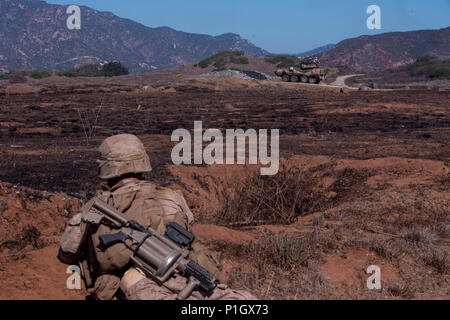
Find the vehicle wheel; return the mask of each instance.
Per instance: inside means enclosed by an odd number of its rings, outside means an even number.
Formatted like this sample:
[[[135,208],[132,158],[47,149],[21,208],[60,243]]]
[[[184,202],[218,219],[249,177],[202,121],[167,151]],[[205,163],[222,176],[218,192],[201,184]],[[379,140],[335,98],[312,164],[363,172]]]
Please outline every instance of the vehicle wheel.
[[[285,74],[285,75],[282,76],[282,81],[285,82],[289,82],[290,80],[290,76]]]
[[[306,76],[301,76],[301,82],[303,83],[307,83],[308,81],[308,77]]]
[[[313,77],[310,77],[309,79],[309,83],[312,84],[316,84],[317,82],[317,78]]]
[[[291,82],[298,82],[299,79],[298,76],[293,75],[292,77],[291,75]]]

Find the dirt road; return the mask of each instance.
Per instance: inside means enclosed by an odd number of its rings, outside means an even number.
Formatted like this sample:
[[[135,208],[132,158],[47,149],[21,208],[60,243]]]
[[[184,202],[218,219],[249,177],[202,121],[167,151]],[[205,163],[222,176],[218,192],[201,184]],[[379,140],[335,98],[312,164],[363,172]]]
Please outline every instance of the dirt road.
[[[345,84],[345,81],[350,78],[357,76],[360,76],[364,74],[351,74],[353,75],[338,76],[335,81],[330,84],[332,86],[334,86],[346,88],[352,88],[354,87],[350,87]]]

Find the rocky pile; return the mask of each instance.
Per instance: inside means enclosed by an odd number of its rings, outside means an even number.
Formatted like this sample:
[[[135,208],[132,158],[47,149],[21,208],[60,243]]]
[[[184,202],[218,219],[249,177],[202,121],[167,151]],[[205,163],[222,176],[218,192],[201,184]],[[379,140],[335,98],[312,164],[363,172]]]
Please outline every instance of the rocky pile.
[[[266,74],[254,71],[248,71],[228,70],[224,70],[222,71],[216,71],[200,75],[200,76],[205,77],[222,77],[242,79],[252,81],[259,81],[263,80],[278,81],[277,77],[270,76]]]

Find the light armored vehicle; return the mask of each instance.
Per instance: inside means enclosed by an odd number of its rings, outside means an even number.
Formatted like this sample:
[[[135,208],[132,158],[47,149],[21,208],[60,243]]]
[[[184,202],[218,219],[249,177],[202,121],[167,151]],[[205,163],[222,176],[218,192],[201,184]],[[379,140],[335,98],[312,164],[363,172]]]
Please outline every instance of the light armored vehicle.
[[[284,82],[298,82],[316,84],[325,79],[325,72],[323,68],[320,68],[320,62],[316,59],[307,59],[302,61],[298,64],[287,68],[280,68],[276,70],[275,74],[280,77],[281,77]]]

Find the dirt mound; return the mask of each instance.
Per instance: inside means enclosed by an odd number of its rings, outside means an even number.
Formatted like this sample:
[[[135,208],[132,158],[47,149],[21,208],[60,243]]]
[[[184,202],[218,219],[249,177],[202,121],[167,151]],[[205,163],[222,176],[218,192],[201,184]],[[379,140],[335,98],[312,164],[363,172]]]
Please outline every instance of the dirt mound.
[[[234,230],[228,228],[212,225],[207,225],[197,224],[193,226],[193,231],[196,236],[202,243],[209,244],[216,242],[226,242],[233,245],[246,245],[255,240],[251,235],[245,232]]]
[[[83,287],[79,290],[68,290],[66,284],[67,280],[70,275],[67,271],[67,266],[57,260],[58,246],[54,244],[45,248],[30,251],[25,254],[23,258],[15,260],[10,257],[0,255],[0,300],[7,300],[85,300],[86,293]]]
[[[195,224],[194,231],[200,241],[207,246],[207,252],[221,266],[222,274],[231,286],[246,288],[264,299],[359,298],[448,298],[449,248],[448,244],[449,220],[449,167],[444,162],[418,159],[388,158],[364,160],[335,159],[323,156],[295,156],[282,161],[280,178],[261,178],[256,166],[169,167],[174,182],[172,187],[183,191],[197,219],[205,224]],[[67,268],[56,259],[59,237],[68,218],[79,209],[79,201],[62,194],[48,194],[2,182],[0,193],[1,241],[0,272],[2,299],[84,299],[84,291],[71,291],[66,288]],[[380,266],[382,274],[382,290],[368,290],[366,268],[371,265]],[[254,204],[255,198],[250,195],[256,192],[263,201]],[[292,222],[285,220],[283,215],[286,211],[294,218]],[[278,188],[278,195],[270,196],[271,188]],[[254,223],[238,223],[248,221],[250,216]],[[282,181],[291,187],[284,189]],[[270,224],[263,220],[268,217]]]
[[[63,194],[50,194],[2,182],[0,191],[0,299],[77,299],[84,298],[83,292],[71,291],[66,288],[66,282],[68,275],[66,271],[67,267],[57,260],[57,254],[59,239],[64,229],[66,220],[80,208],[78,200]]]
[[[14,93],[0,87],[0,130],[0,179],[41,191],[1,183],[0,202],[1,283],[15,288],[10,298],[36,297],[25,286],[48,288],[42,281],[21,284],[22,279],[32,279],[47,269],[62,272],[60,280],[51,283],[53,293],[65,290],[65,266],[58,270],[55,250],[66,219],[78,209],[78,201],[60,193],[52,194],[43,191],[87,193],[96,189],[98,145],[114,131],[135,133],[143,140],[152,161],[151,179],[161,184],[182,190],[196,217],[198,237],[217,261],[230,284],[245,287],[265,299],[332,298],[448,298],[449,246],[449,142],[447,94],[430,90],[401,91],[339,92],[339,88],[264,81],[258,83],[237,79],[186,77],[189,70],[181,68],[169,73],[160,72],[108,79],[45,79],[39,82],[39,92],[18,90]],[[193,122],[204,120],[203,127],[224,130],[231,128],[280,128],[281,173],[274,177],[260,177],[255,166],[172,166],[170,133],[179,128],[192,130]],[[379,292],[365,288],[366,270],[369,263],[381,266],[383,287]],[[45,259],[34,258],[43,250],[47,255]],[[22,270],[23,274],[15,278],[15,270]],[[22,260],[28,267],[19,269]]]
[[[212,228],[208,238],[212,251],[221,252],[220,258],[229,282],[236,286],[243,286],[263,298],[291,299],[296,298],[410,298],[449,297],[445,288],[448,284],[449,260],[448,238],[450,205],[449,182],[449,167],[444,162],[418,159],[386,158],[363,160],[334,159],[328,157],[294,156],[282,162],[279,175],[271,178],[259,177],[258,171],[236,166],[176,167],[170,168],[200,221],[229,227],[241,233],[235,234],[227,229]],[[366,288],[366,270],[371,264],[381,267],[383,289],[373,291]],[[250,234],[254,241],[241,243],[242,233]],[[285,216],[297,218],[289,226]],[[278,283],[273,283],[273,273],[279,274]],[[288,285],[289,279],[299,287]],[[223,229],[229,234],[223,238]],[[256,223],[235,223],[239,221]]]
[[[31,248],[40,248],[57,243],[61,234],[64,229],[65,223],[70,216],[79,209],[80,205],[79,201],[64,194],[53,194],[37,191],[29,188],[16,186],[6,183],[2,183],[0,191],[0,250],[4,251],[8,251],[8,254],[18,254]]]

